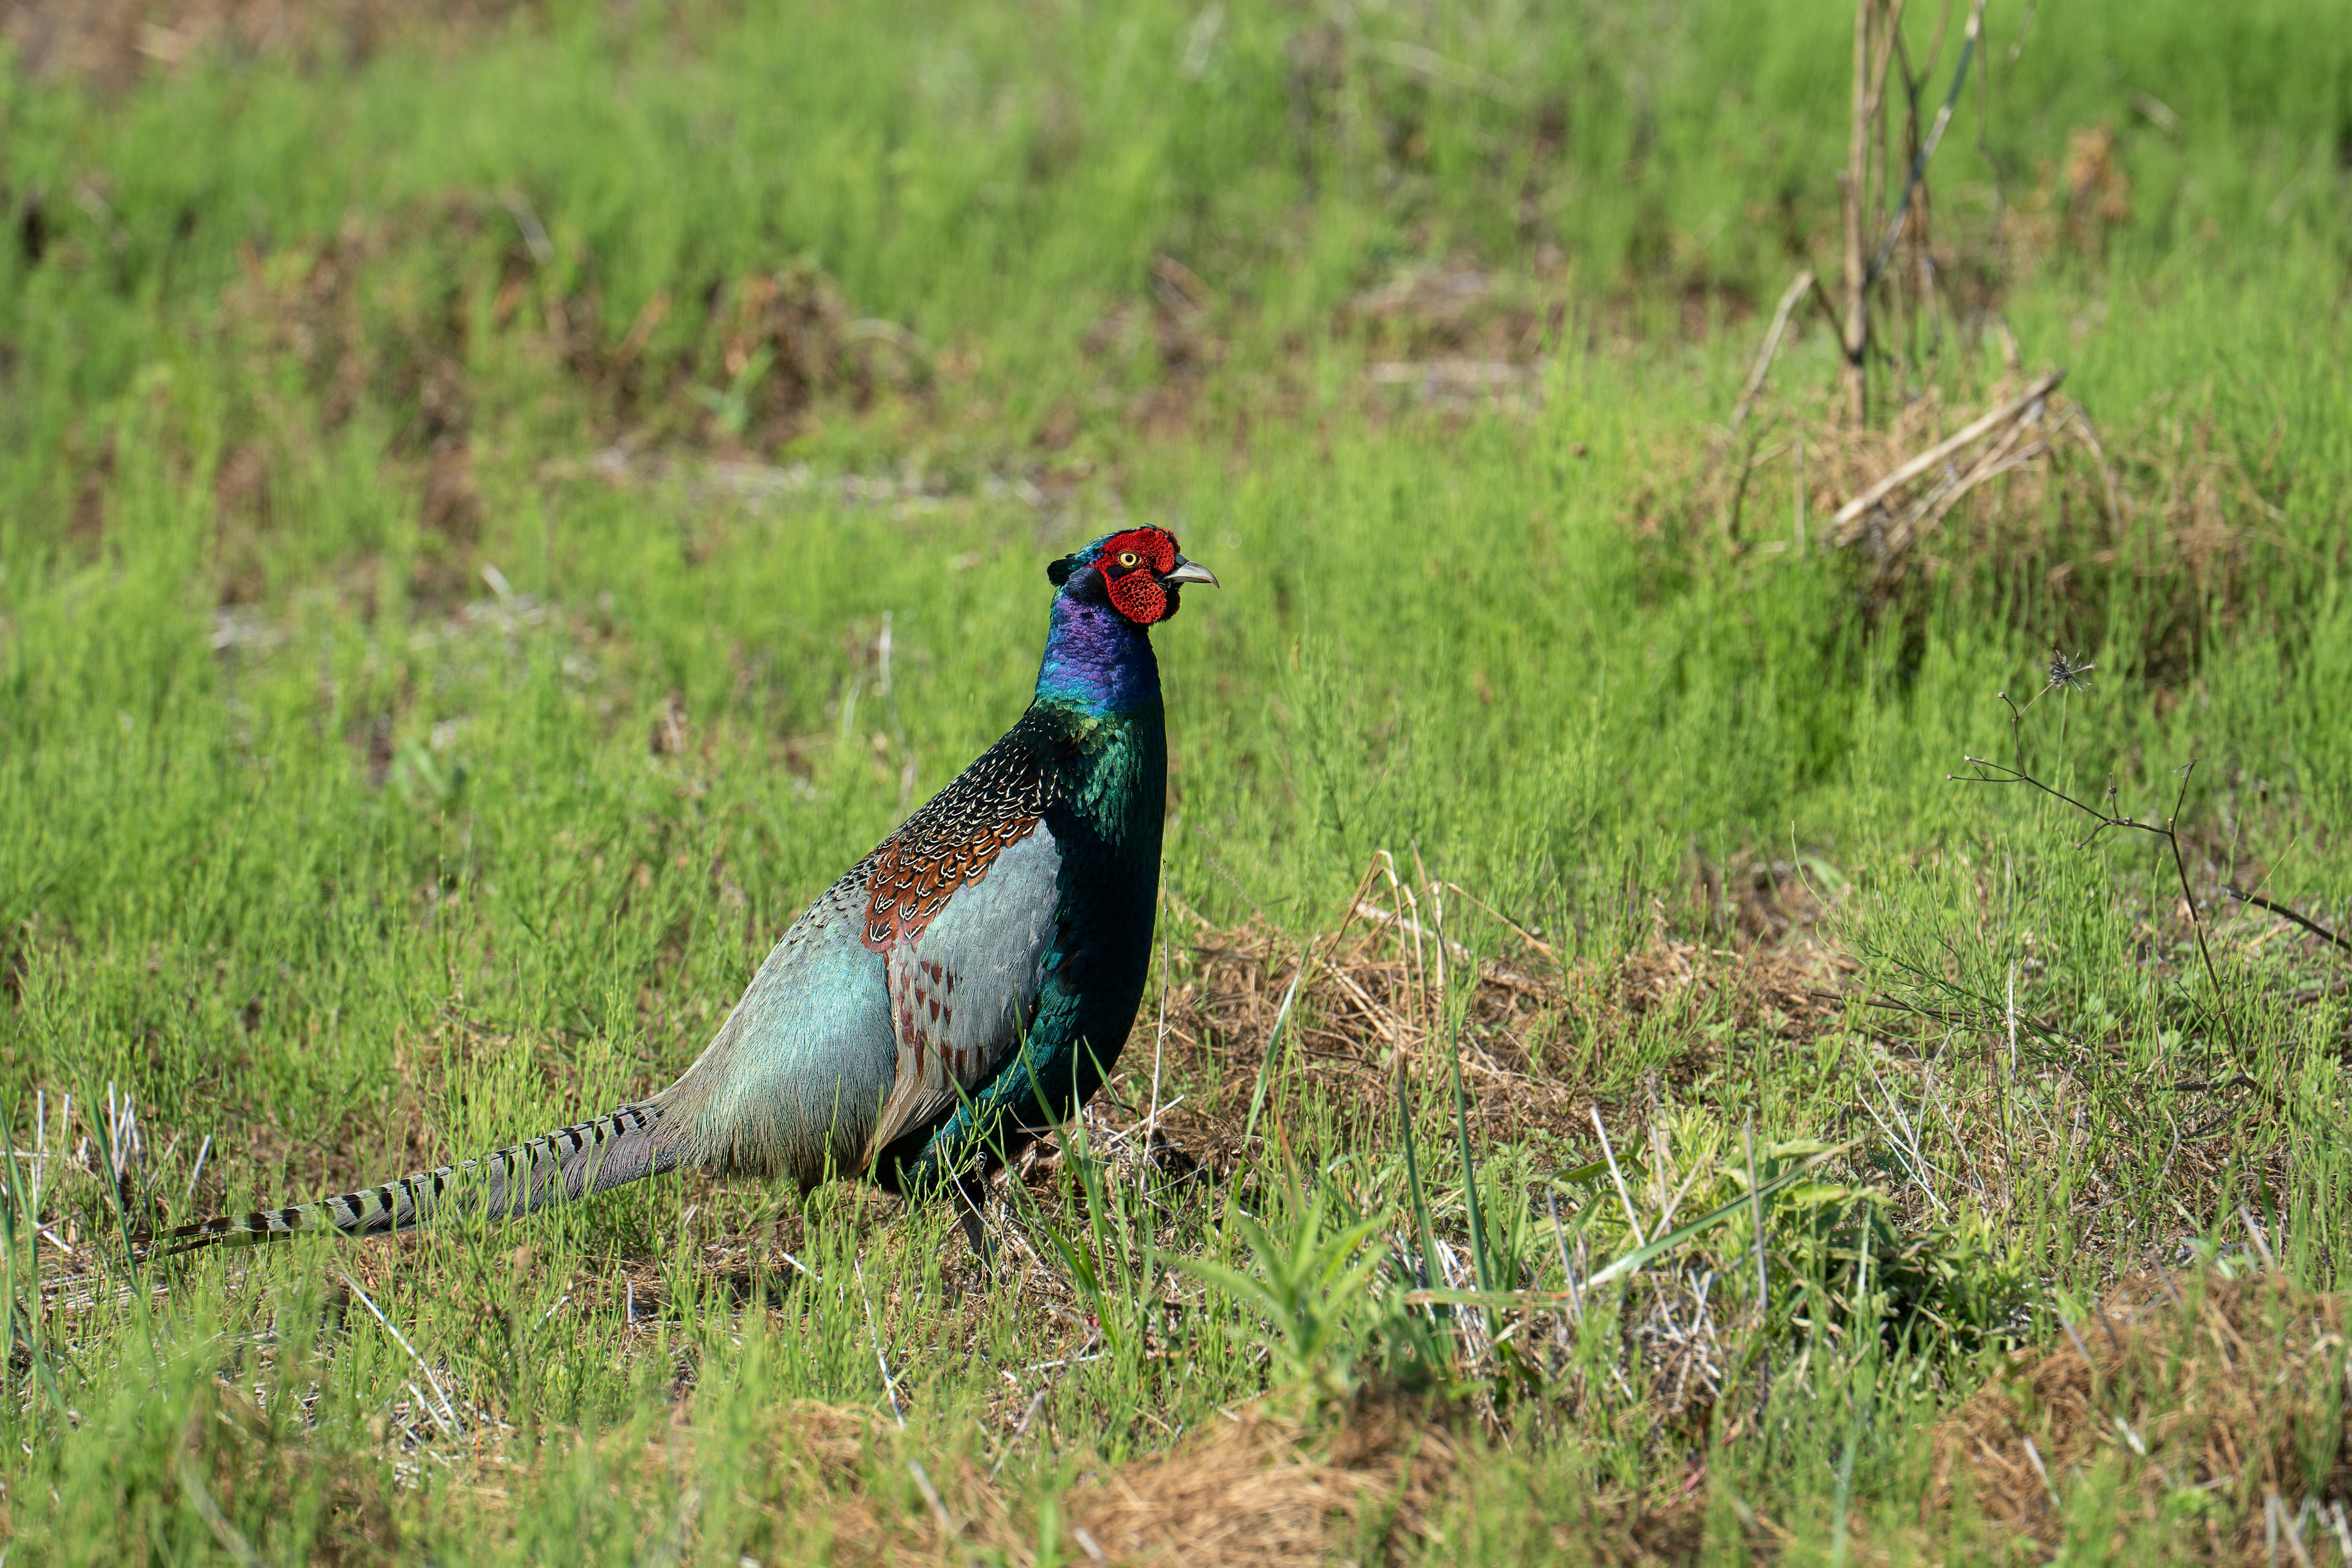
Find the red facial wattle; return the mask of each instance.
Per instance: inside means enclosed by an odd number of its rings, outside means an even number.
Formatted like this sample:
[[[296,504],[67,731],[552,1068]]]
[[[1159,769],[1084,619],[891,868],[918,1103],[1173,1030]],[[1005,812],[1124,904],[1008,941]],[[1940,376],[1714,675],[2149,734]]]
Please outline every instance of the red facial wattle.
[[[1146,569],[1139,568],[1126,574],[1108,578],[1108,594],[1113,606],[1126,618],[1142,625],[1153,624],[1164,617],[1168,610],[1168,594]]]

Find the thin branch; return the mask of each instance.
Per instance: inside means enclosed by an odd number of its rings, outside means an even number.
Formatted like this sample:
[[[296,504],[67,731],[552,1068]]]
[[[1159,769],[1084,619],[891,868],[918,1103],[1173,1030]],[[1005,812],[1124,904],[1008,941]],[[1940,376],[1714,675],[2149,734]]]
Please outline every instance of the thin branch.
[[[2172,814],[2161,826],[2115,814],[2080,800],[2015,766],[2011,766],[1968,755],[1963,761],[1978,771],[1970,775],[1947,775],[1954,782],[2001,784],[2023,784],[2065,804],[2093,819],[2097,825],[2076,847],[2087,847],[2110,827],[2141,831],[2164,841],[2169,847],[2201,959],[2218,1004],[2224,993],[2206,937],[2203,920],[2199,915],[2175,826],[2197,759],[2192,759],[2176,771],[2182,780]],[[2230,1027],[2225,1015],[2221,1015],[2225,1032]]]
[[[1891,259],[1928,163],[1937,150],[1953,115],[1957,100],[1966,82],[1973,58],[1981,37],[1985,0],[1974,0],[1966,27],[1960,57],[1945,100],[1926,139],[1914,160],[1906,184],[1878,252],[1865,273],[1864,288],[1875,282]]]
[[[2223,890],[2231,898],[2279,916],[2348,954],[2352,954],[2352,942],[2290,908],[2258,895],[2249,893],[2233,885],[2226,885]]]
[[[1780,300],[1769,330],[1734,410],[1729,426],[1730,435],[1737,436],[1762,389],[1793,312],[1815,285],[1815,274],[1809,268],[1801,271]]]
[[[853,1259],[856,1280],[868,1326],[870,1338],[893,1417],[899,1429],[904,1430],[908,1425],[898,1394],[897,1386],[883,1351],[872,1303],[862,1277],[862,1259]]]
[[[2223,992],[2207,942],[2203,921],[2198,914],[2193,893],[2175,826],[2197,759],[2192,758],[2178,771],[2182,778],[2173,814],[2168,818],[2163,836],[2170,846],[2185,904],[2191,921],[2200,953],[2218,1004]]]
[[[423,1373],[441,1405],[441,1410],[436,1411],[429,1402],[425,1402],[426,1414],[450,1436],[457,1436],[458,1425],[454,1407],[431,1367],[400,1330],[394,1326],[364,1289],[347,1273],[338,1273],[346,1288],[356,1296]]]
[[[1846,392],[1848,422],[1857,430],[1866,423],[1867,386],[1864,354],[1867,346],[1866,279],[1863,234],[1869,161],[1869,129],[1873,105],[1870,41],[1874,0],[1857,0],[1853,35],[1852,98],[1847,166],[1840,174],[1843,238],[1842,278],[1844,310],[1840,333],[1844,360],[1842,374]]]

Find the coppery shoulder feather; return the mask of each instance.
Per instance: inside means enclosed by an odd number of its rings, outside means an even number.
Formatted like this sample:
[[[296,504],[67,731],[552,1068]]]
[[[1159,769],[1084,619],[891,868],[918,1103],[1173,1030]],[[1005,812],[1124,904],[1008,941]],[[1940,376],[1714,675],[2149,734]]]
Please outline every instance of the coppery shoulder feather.
[[[862,868],[868,873],[864,943],[877,952],[916,939],[958,889],[981,880],[1002,850],[1027,837],[1059,799],[1061,763],[1074,743],[1032,709],[1017,724],[879,845]]]

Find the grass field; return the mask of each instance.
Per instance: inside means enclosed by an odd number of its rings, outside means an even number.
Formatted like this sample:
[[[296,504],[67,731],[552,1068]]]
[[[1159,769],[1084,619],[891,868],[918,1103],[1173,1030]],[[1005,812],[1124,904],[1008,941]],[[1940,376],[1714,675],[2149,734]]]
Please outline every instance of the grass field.
[[[0,1505],[8,1563],[1447,1562],[2352,1561],[2346,951],[2324,939],[2351,914],[2352,11],[2271,1],[1996,2],[1929,179],[1932,241],[1896,247],[1864,426],[1840,416],[1838,341],[1804,305],[1737,431],[1733,414],[1789,279],[1838,272],[1853,12],[1780,0],[1665,4],[572,5],[1,6],[0,735],[0,1119],[11,1128],[0,1264],[10,1314]],[[1033,681],[1052,556],[1128,519],[1165,524],[1225,583],[1159,633],[1172,751],[1160,966],[1118,1075],[1081,1122],[1000,1185],[991,1280],[945,1215],[843,1187],[814,1196],[664,1180],[513,1226],[129,1267],[125,1227],[346,1190],[579,1119],[673,1078],[803,903],[1013,721]],[[2029,451],[1899,546],[1837,538],[1842,504],[2041,372],[2063,369]],[[1925,118],[1958,62],[1964,5],[1905,16]],[[2135,824],[2108,826],[2035,788],[1952,780],[1991,757]]]

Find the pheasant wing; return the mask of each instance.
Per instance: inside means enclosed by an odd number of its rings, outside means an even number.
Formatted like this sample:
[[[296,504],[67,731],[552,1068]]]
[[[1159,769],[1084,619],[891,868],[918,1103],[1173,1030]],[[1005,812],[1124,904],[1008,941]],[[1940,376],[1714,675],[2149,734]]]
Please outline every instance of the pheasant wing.
[[[1053,798],[1053,773],[1043,752],[1017,728],[913,818],[880,849],[874,865],[865,942],[884,956],[897,1053],[895,1077],[868,1142],[868,1157],[945,1113],[988,1081],[1017,1048],[1037,1006],[1056,931],[1060,851],[1044,816]]]

